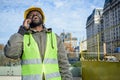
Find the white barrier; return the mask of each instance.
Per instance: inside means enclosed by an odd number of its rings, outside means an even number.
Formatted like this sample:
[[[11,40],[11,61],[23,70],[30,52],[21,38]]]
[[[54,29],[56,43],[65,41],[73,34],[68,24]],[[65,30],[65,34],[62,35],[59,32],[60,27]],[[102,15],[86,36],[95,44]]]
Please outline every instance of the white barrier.
[[[11,67],[5,66],[0,66],[0,76],[20,76],[21,74],[21,66],[9,66]]]

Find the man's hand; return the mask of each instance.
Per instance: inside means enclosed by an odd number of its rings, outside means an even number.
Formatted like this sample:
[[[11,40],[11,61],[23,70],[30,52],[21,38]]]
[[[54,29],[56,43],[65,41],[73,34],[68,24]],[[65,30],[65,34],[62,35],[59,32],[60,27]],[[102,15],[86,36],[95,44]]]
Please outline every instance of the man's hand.
[[[24,28],[28,30],[30,28],[29,24],[30,26],[31,20],[32,19],[25,19],[23,23],[23,26],[26,27]]]

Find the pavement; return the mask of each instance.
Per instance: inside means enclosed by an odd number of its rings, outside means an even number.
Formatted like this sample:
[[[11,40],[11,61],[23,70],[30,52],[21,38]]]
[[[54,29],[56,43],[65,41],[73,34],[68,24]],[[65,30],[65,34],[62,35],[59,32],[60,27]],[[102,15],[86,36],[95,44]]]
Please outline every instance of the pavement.
[[[19,76],[0,76],[0,80],[21,80],[21,77]],[[82,80],[81,77],[73,77],[73,80]]]
[[[19,76],[0,76],[0,80],[21,80],[21,77]]]

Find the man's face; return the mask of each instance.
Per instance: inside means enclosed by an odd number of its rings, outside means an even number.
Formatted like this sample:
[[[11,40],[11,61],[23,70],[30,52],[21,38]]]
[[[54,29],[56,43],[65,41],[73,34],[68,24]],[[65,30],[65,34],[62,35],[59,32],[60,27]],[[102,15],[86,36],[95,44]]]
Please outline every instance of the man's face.
[[[43,24],[42,15],[37,11],[32,11],[27,15],[27,19],[31,19],[30,27],[35,27],[40,25]]]

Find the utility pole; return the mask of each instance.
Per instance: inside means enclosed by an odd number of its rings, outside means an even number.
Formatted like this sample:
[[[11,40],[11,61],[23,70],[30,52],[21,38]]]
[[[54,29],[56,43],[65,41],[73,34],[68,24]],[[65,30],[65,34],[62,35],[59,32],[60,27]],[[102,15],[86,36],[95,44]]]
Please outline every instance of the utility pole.
[[[100,55],[99,44],[99,34],[97,34],[97,38],[98,48],[98,56],[97,54],[98,58],[98,61],[100,61]]]

